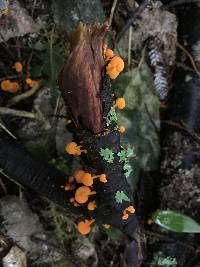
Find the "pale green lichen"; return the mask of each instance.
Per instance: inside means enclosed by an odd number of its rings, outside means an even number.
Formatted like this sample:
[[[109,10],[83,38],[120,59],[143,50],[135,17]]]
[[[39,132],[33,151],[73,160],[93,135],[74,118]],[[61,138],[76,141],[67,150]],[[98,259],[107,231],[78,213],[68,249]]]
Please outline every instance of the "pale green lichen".
[[[167,256],[162,252],[160,251],[156,253],[155,252],[153,260],[151,264],[151,267],[173,267],[177,266],[177,262],[176,258],[168,256]]]
[[[117,154],[119,158],[120,163],[121,162],[124,162],[123,171],[124,169],[124,175],[127,177],[125,178],[129,177],[132,171],[133,170],[131,165],[129,163],[129,158],[134,157],[135,155],[134,149],[129,146],[125,150],[122,146],[122,150]]]
[[[114,159],[114,154],[111,149],[107,148],[103,149],[104,148],[101,148],[99,154],[100,152],[101,157],[106,161],[109,163],[113,163]]]
[[[129,201],[130,203],[130,200],[126,194],[122,191],[117,191],[115,195],[115,199],[117,203],[122,203],[124,201]]]
[[[126,163],[125,163],[123,167],[124,173],[124,174],[126,178],[130,176],[130,175],[133,170],[132,166],[130,164]]]
[[[108,126],[112,124],[112,123],[117,124],[117,117],[114,107],[111,107],[110,111],[109,112],[106,117],[106,125]]]

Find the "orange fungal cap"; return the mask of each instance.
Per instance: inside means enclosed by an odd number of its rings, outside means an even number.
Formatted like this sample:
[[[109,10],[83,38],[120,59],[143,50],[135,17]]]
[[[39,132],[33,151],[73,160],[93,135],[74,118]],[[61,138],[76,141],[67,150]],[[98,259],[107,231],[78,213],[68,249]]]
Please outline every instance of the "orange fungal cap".
[[[68,154],[75,155],[77,151],[77,144],[74,142],[69,142],[66,147],[65,149]]]
[[[11,86],[11,81],[9,80],[3,80],[1,83],[1,89],[4,91],[8,91]]]
[[[124,62],[119,56],[115,56],[110,60],[109,64],[106,67],[107,73],[110,77],[111,79],[115,79],[124,68]]]
[[[106,48],[104,52],[104,56],[108,58],[112,58],[114,55],[113,51],[110,49]]]
[[[84,185],[88,186],[92,186],[93,184],[93,179],[91,174],[86,172],[82,175],[81,181]]]
[[[130,207],[126,208],[126,210],[133,214],[134,212],[135,214],[135,208],[132,206],[128,206]]]
[[[86,186],[82,186],[78,188],[75,193],[75,199],[78,203],[82,204],[87,202],[90,195],[96,194],[96,192],[94,191],[90,191],[92,190],[88,187]]]
[[[14,67],[17,73],[18,71],[18,73],[21,72],[22,72],[23,67],[21,63],[22,62],[16,62],[14,65]]]
[[[124,109],[126,104],[125,101],[125,99],[123,98],[117,98],[116,101],[116,107],[119,109]]]
[[[124,126],[120,126],[118,130],[122,135],[125,131],[126,130]]]
[[[73,175],[75,178],[77,183],[82,183],[82,177],[85,173],[83,170],[79,169],[80,170],[76,170]]]
[[[122,217],[123,220],[127,220],[129,216],[127,213],[124,213]]]
[[[96,206],[96,201],[95,200],[90,202],[89,201],[87,208],[88,206],[88,210],[92,211],[95,210]]]
[[[90,233],[91,229],[91,224],[95,221],[93,220],[83,220],[85,221],[80,221],[77,226],[77,229],[81,234],[86,235]]]
[[[103,224],[103,226],[105,229],[109,229],[110,227],[110,225],[108,224]]]
[[[99,180],[104,183],[106,183],[107,182],[107,178],[106,174],[102,174],[99,176]]]

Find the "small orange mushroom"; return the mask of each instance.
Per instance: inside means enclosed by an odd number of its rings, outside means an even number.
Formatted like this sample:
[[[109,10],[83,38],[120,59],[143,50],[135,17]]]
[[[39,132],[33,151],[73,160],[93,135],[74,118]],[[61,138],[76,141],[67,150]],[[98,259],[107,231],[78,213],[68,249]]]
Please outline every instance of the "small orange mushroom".
[[[106,174],[101,174],[99,177],[99,179],[101,182],[106,183],[107,182],[107,178],[106,180],[107,177]]]
[[[88,186],[92,186],[93,184],[93,178],[91,174],[86,172],[82,175],[81,181],[84,185]]]
[[[147,221],[147,224],[150,225],[154,223],[154,222],[150,217]]]
[[[129,216],[128,212],[129,213],[133,213],[131,214],[135,213],[135,208],[132,206],[128,206],[123,212],[122,220],[123,218],[123,220],[127,220]]]
[[[110,227],[110,225],[108,224],[103,224],[103,226],[105,229],[109,229]]]
[[[88,187],[86,186],[82,186],[78,188],[75,193],[75,199],[78,203],[82,204],[87,202],[90,195],[92,195],[96,194],[96,191],[90,191],[92,190]]]
[[[16,62],[14,65],[14,67],[17,73],[18,71],[18,73],[22,72],[23,67],[21,63],[22,62]]]
[[[20,87],[18,82],[12,82],[9,80],[5,80],[1,82],[1,89],[6,92],[15,93],[17,93],[19,91]]]
[[[73,175],[75,178],[77,183],[81,183],[82,181],[82,177],[85,172],[83,170],[79,169],[75,171]]]
[[[123,213],[122,219],[125,220],[127,220],[129,216],[128,213]]]
[[[125,101],[125,99],[123,98],[117,98],[116,101],[115,106],[119,109],[124,109],[126,104]]]
[[[37,85],[38,82],[34,80],[33,80],[30,78],[26,78],[25,80],[27,85],[31,87],[31,88]]]
[[[86,235],[90,233],[91,229],[91,224],[96,220],[92,219],[90,220],[88,220],[80,221],[77,226],[77,229],[81,234]]]
[[[124,62],[120,57],[116,56],[112,57],[109,63],[106,67],[107,73],[111,79],[115,79],[120,73],[122,70],[123,72],[124,66]]]
[[[106,48],[104,52],[104,56],[107,58],[112,58],[114,55],[113,51],[110,49]]]
[[[124,126],[120,126],[118,130],[122,135],[125,131],[126,130]]]
[[[87,208],[88,206],[88,210],[92,211],[95,210],[96,206],[96,201],[95,200],[90,202],[89,201]]]
[[[77,142],[69,142],[66,147],[65,149],[68,154],[75,155],[79,155],[77,156],[81,155],[82,152],[85,152],[86,154],[86,150],[81,150],[81,146],[79,146],[75,143]]]

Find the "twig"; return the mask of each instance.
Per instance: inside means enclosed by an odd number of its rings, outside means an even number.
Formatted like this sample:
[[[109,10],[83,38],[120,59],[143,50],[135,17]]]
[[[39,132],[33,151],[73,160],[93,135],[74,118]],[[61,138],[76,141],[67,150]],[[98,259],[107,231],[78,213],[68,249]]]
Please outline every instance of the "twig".
[[[154,232],[148,230],[144,230],[145,234],[151,236],[152,236],[160,240],[162,240],[167,242],[171,242],[175,243],[173,242],[178,241],[174,238],[172,238],[160,233]],[[183,246],[191,250],[195,250],[195,247],[192,246],[184,243],[182,241],[178,240],[179,243]]]
[[[132,26],[130,26],[129,33],[128,49],[128,68],[130,71],[131,63],[131,55],[132,41]]]
[[[122,29],[117,36],[115,41],[116,41],[117,44],[128,29],[133,23],[136,18],[142,13],[147,6],[149,2],[149,0],[144,0],[136,10],[135,9],[133,13],[132,13],[130,17],[127,21],[125,25]]]
[[[5,195],[7,195],[7,191],[6,187],[3,182],[1,178],[0,179],[0,186],[1,186],[3,191]]]
[[[193,68],[199,78],[200,76],[200,72],[197,67],[195,62],[191,54],[177,41],[176,44],[176,46],[180,48],[188,57],[189,58]]]
[[[35,114],[31,112],[24,111],[11,109],[9,108],[4,107],[0,107],[0,115],[9,115],[13,116],[26,118],[33,119],[39,119],[39,117]]]
[[[7,105],[7,107],[9,107],[16,104],[17,103],[33,95],[40,88],[39,84],[37,83],[34,87],[26,92],[16,96],[11,99],[10,100]]]
[[[161,120],[161,123],[164,123],[172,126],[178,128],[178,129],[183,130],[191,135],[191,137],[199,143],[200,141],[200,137],[191,129],[185,124],[183,122],[182,124],[172,121],[165,120]]]
[[[13,139],[17,139],[6,127],[0,120],[0,127],[10,135]]]
[[[200,77],[200,72],[197,67],[197,66],[193,57],[188,51],[187,49],[186,51],[186,47],[185,49],[177,40],[176,42],[176,46],[182,50],[187,56],[190,60],[192,66],[198,77]],[[173,34],[169,33],[167,33],[167,35],[172,36],[174,38],[176,38]]]
[[[109,29],[110,27],[111,26],[114,14],[117,4],[118,0],[114,0],[112,6],[109,19],[108,24]]]

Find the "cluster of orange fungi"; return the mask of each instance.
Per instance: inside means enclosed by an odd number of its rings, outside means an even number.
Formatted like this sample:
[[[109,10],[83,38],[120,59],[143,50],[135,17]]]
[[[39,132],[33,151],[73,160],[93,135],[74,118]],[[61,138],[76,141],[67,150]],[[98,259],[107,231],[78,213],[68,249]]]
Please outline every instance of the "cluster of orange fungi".
[[[2,90],[6,92],[12,93],[14,94],[20,91],[20,86],[18,82],[16,81],[11,81],[8,79],[6,79],[2,81],[0,85]],[[17,73],[21,73],[23,71],[23,67],[21,62],[17,61],[14,65],[13,67]],[[37,81],[33,80],[30,78],[26,78],[25,81],[29,88],[30,86],[31,88],[37,85],[38,83]]]
[[[20,90],[20,86],[18,82],[13,82],[9,80],[3,80],[1,83],[1,89],[6,92],[12,93],[16,93]]]
[[[92,191],[91,186],[93,186],[94,178],[98,178],[100,182],[105,183],[107,182],[107,178],[106,174],[97,175],[93,176],[90,173],[80,169],[74,172],[73,177],[69,177],[68,182],[64,187],[65,190],[73,190],[75,187],[74,182],[73,184],[75,178],[76,183],[81,183],[84,185],[77,188],[75,192],[75,196],[69,200],[76,206],[79,206],[80,204],[84,204],[88,201],[87,207],[89,211],[93,211],[96,207],[96,200],[89,201],[89,197],[96,194],[96,191]],[[114,54],[112,50],[104,47],[104,55],[108,62],[106,69],[107,73],[111,79],[115,79],[124,69],[124,63],[122,59]],[[82,149],[81,150],[81,146],[74,142],[69,142],[65,149],[67,153],[71,155],[80,156],[82,152],[87,153],[87,151]],[[81,221],[77,224],[77,228],[80,233],[84,235],[89,234],[91,230],[91,225],[95,220],[93,219],[89,220],[85,219],[87,220]],[[126,104],[124,98],[117,98],[115,103],[115,107],[119,109],[124,109]],[[124,210],[122,219],[127,220],[130,212],[134,214],[135,210],[133,206],[130,206]],[[125,126],[120,126],[118,130],[121,134],[125,132]],[[102,224],[105,229],[110,229],[110,224]]]
[[[127,207],[123,212],[122,220],[123,218],[123,220],[127,220],[129,216],[129,213],[134,214],[135,212],[135,208],[132,206]]]
[[[124,61],[118,56],[114,55],[113,51],[111,49],[105,48],[104,51],[104,55],[108,60],[109,58],[109,63],[107,64],[106,69],[107,73],[111,79],[116,79],[120,73],[121,72],[123,71],[124,67]]]
[[[109,62],[106,67],[107,74],[108,74],[111,79],[115,79],[120,73],[124,68],[124,63],[122,59],[118,56],[114,55],[113,51],[110,48],[109,50],[105,44],[104,46],[104,56]],[[124,109],[125,107],[125,99],[123,98],[119,98],[116,100],[115,107],[117,107],[119,109]],[[118,130],[122,135],[125,131],[125,127],[124,126],[120,126]]]

